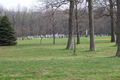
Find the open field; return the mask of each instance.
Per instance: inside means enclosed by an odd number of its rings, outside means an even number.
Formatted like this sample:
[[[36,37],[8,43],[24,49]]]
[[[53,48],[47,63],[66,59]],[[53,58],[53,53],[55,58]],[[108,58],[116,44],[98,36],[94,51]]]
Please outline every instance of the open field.
[[[115,44],[110,42],[110,37],[96,37],[96,42],[95,40],[96,46],[97,51],[89,51],[89,38],[81,38],[81,44],[76,46],[78,47],[77,48],[76,55],[73,56],[73,50],[67,50],[65,49],[67,44],[67,38],[56,39],[56,43],[54,46],[52,43],[52,39],[43,39],[43,40],[42,44],[38,44],[40,43],[40,40],[39,39],[27,40],[19,40],[17,46],[10,46],[0,47],[0,80],[120,80],[120,58],[114,57],[116,53],[117,47]],[[104,40],[101,39],[106,39]]]

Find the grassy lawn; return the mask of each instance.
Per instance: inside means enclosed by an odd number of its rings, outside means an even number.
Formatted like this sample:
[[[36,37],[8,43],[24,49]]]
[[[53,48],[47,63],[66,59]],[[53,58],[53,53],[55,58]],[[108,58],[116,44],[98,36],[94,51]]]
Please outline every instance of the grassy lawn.
[[[96,45],[95,45],[97,50],[95,51],[89,51],[89,38],[81,38],[81,44],[79,45],[77,45],[77,49],[76,54],[78,55],[73,56],[73,50],[67,50],[65,49],[67,44],[67,38],[56,39],[56,45],[52,44],[52,39],[43,39],[43,40],[42,44],[38,44],[40,43],[40,40],[39,39],[27,40],[19,40],[17,46],[10,46],[0,47],[0,80],[120,80],[120,58],[118,58],[114,57],[116,53],[117,48],[115,45],[115,43],[111,43],[109,39],[111,38],[109,37],[96,37],[96,42],[95,40]]]

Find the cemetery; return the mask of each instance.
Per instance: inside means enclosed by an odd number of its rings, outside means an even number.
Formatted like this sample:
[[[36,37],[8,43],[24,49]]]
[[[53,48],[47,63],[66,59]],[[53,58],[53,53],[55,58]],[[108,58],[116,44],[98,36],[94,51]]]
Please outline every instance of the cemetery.
[[[0,80],[120,80],[120,0],[42,0],[38,0],[35,5],[30,8],[18,6],[14,8],[6,8],[0,4]],[[11,0],[10,3],[7,0],[8,5],[16,1]],[[24,0],[25,4],[26,4],[30,1]]]

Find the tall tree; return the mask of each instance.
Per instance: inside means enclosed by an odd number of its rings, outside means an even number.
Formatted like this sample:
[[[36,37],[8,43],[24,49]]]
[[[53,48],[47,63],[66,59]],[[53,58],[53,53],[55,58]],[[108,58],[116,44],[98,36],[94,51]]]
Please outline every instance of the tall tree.
[[[17,37],[15,36],[15,32],[12,26],[11,27],[11,23],[8,17],[5,15],[5,17],[4,15],[0,21],[0,46],[5,46],[12,45],[16,45],[17,44],[16,39],[17,41]]]
[[[89,25],[90,39],[90,51],[94,51],[95,50],[95,46],[94,35],[94,24],[93,11],[93,0],[88,0],[88,4],[89,12]]]
[[[68,41],[66,49],[73,49],[73,45],[74,31],[74,23],[73,25],[74,21],[74,0],[70,0],[70,4],[69,13],[69,34]]]
[[[120,0],[117,0],[117,22],[118,34],[118,46],[117,50],[116,57],[120,57]]]

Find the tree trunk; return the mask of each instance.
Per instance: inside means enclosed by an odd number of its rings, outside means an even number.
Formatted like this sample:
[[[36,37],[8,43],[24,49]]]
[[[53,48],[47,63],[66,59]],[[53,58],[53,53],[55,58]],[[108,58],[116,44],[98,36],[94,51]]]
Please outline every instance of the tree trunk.
[[[116,26],[116,45],[118,45],[118,26]],[[117,24],[117,23],[116,22],[116,24]]]
[[[55,15],[53,5],[52,7],[52,11],[51,20],[51,24],[53,28],[53,33],[52,31],[53,35],[53,44],[55,44],[55,26],[56,24],[55,19]]]
[[[120,57],[120,0],[117,0],[117,24],[118,28],[117,26],[118,30],[118,46],[117,50],[116,57]]]
[[[75,35],[74,37],[74,51],[73,55],[76,55],[76,46]]]
[[[31,37],[33,34],[32,31],[33,33],[32,25],[30,21],[30,33]],[[40,31],[40,30],[39,29],[39,31]]]
[[[53,24],[53,44],[55,44],[55,26]]]
[[[116,45],[118,45],[118,28],[117,24],[118,26],[118,22],[119,21],[115,22],[116,26]],[[116,0],[116,4],[117,2],[117,0]],[[117,5],[117,7],[118,7],[118,6]]]
[[[110,4],[110,11],[111,23],[111,42],[115,42],[115,32],[114,28],[115,26],[114,13],[113,7],[114,5],[112,1],[113,0],[109,0]]]
[[[41,36],[40,44],[42,44],[42,38]]]
[[[92,0],[87,1],[89,2],[89,6],[88,4],[89,10],[89,25],[90,37],[90,51],[95,51],[95,47],[94,34],[94,24],[93,11],[93,5]]]
[[[79,34],[80,36],[79,27],[79,23],[78,16],[77,3],[76,4],[76,11],[75,12],[76,22],[77,34],[77,44],[80,44],[80,37]]]
[[[74,18],[74,0],[70,0],[70,4],[69,17],[69,34],[68,41],[66,49],[73,49],[73,39],[74,35],[73,37],[74,33],[74,28],[73,24],[74,20],[73,22]]]

